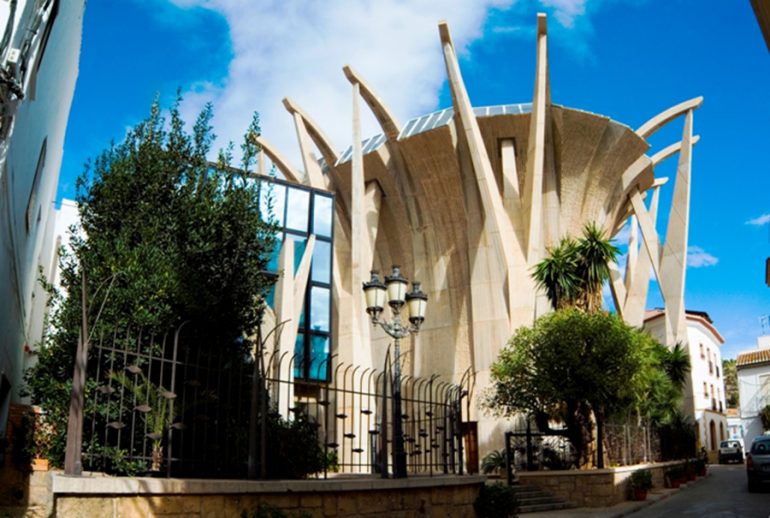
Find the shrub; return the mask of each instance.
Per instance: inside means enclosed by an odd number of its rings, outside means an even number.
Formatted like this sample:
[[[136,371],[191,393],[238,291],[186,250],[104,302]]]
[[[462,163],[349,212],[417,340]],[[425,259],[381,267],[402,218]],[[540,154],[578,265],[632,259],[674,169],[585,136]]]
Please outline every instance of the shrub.
[[[516,495],[512,488],[500,482],[490,485],[484,484],[473,506],[477,517],[482,518],[506,518],[515,516],[515,511],[517,506]]]

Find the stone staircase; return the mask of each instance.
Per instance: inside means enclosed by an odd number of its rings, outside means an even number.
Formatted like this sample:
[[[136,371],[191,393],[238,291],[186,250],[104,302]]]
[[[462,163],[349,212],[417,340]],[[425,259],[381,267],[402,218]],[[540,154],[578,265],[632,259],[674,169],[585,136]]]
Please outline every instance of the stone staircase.
[[[575,505],[535,486],[517,484],[513,486],[518,502],[518,506],[517,510],[519,514],[566,509],[575,507]]]

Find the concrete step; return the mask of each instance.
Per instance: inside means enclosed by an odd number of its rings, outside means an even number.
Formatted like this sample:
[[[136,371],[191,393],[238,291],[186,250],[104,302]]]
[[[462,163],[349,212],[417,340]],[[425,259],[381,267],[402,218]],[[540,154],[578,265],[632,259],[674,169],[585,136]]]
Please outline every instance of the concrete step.
[[[513,488],[518,502],[518,506],[517,510],[519,514],[566,509],[575,507],[574,505],[536,486],[522,485],[514,485]]]

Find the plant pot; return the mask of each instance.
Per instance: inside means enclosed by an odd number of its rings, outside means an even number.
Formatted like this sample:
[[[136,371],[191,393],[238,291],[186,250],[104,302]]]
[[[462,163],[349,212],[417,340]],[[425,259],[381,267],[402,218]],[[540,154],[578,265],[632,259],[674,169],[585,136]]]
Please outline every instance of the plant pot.
[[[642,488],[634,488],[633,491],[633,500],[636,501],[642,501],[646,500],[647,494],[647,490]]]
[[[670,477],[667,481],[668,485],[669,488],[676,489],[680,487],[680,483],[679,479],[671,478]]]
[[[49,471],[49,460],[45,458],[34,457],[31,462],[31,467],[33,471]]]
[[[703,468],[699,470],[698,475],[702,477],[707,475],[707,469],[705,468]]]

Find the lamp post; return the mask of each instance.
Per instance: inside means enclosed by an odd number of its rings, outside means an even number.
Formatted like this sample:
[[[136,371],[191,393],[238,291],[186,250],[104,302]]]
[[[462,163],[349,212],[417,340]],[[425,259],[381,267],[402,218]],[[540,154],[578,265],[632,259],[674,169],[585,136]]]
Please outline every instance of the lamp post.
[[[406,456],[402,426],[401,395],[400,340],[418,332],[424,320],[428,297],[420,288],[420,282],[413,282],[412,291],[407,293],[408,280],[402,276],[399,266],[393,265],[391,275],[385,277],[385,285],[380,281],[377,270],[371,271],[371,280],[363,284],[368,313],[374,326],[380,325],[385,332],[394,339],[394,358],[395,364],[393,372],[393,437],[394,443],[393,464],[394,478],[406,478]],[[381,321],[380,317],[384,309],[386,298],[392,312],[392,319]],[[401,311],[406,303],[409,313],[409,325],[402,324]]]

